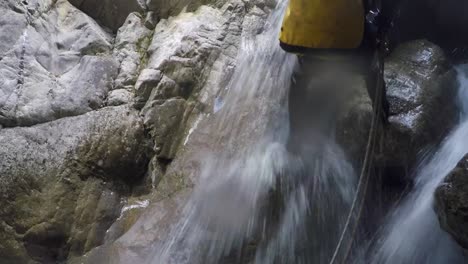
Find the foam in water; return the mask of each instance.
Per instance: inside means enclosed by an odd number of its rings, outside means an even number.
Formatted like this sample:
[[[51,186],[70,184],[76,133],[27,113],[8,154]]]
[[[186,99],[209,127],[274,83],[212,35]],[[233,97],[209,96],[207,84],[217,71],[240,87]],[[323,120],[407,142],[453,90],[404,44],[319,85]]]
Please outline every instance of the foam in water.
[[[287,1],[281,1],[267,22],[264,32],[254,38],[244,38],[236,64],[236,70],[227,88],[218,95],[213,115],[217,134],[224,147],[222,151],[203,154],[203,164],[198,181],[178,223],[174,226],[165,245],[156,245],[147,263],[179,264],[244,263],[251,260],[255,263],[322,263],[330,258],[348,211],[355,185],[354,169],[347,161],[341,148],[327,135],[320,140],[314,140],[317,144],[309,147],[305,158],[291,155],[286,148],[289,130],[288,125],[287,100],[292,73],[296,63],[296,58],[280,49],[277,38]]]
[[[219,134],[225,148],[222,153],[205,153],[199,180],[178,224],[174,228],[170,235],[170,241],[155,250],[148,263],[191,263],[219,263],[220,259],[243,247],[245,243],[259,233],[264,222],[263,202],[275,186],[277,176],[294,162],[289,159],[284,143],[287,138],[287,116],[285,104],[295,58],[281,51],[276,43],[282,13],[286,0],[271,16],[264,33],[254,38],[244,38],[237,61],[237,69],[227,88],[223,89],[217,99],[213,115],[216,121],[214,133]],[[270,119],[257,121],[253,118],[266,116]],[[265,136],[265,130],[273,131]]]
[[[399,263],[403,264],[422,263],[433,264],[446,263],[464,263],[459,247],[439,226],[438,220],[433,208],[434,192],[437,187],[468,151],[468,95],[467,65],[458,68],[459,92],[458,101],[461,111],[461,122],[445,140],[439,150],[430,158],[423,161],[417,174],[414,190],[396,210],[390,217],[385,226],[382,238],[378,241],[377,246],[369,263],[383,263],[388,264]]]
[[[264,247],[260,247],[256,254],[255,263],[261,264],[278,263],[295,263],[299,264],[316,263],[327,263],[330,259],[344,225],[354,192],[355,180],[354,170],[348,162],[341,148],[330,139],[323,138],[323,142],[312,145],[313,152],[309,150],[305,156],[300,157],[300,171],[290,171],[288,175],[293,182],[287,183],[288,187],[282,190],[284,194],[283,210],[276,229],[271,239],[265,243]]]

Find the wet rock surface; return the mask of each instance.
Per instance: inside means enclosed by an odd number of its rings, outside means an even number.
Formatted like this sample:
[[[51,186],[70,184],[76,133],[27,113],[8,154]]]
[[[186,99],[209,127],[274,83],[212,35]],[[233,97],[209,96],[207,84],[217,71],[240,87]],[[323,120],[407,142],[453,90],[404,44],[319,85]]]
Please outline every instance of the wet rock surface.
[[[198,143],[193,143],[191,125],[199,123],[215,106],[214,98],[232,75],[241,34],[258,34],[273,3],[233,1],[227,4],[219,1],[210,6],[199,6],[205,2],[189,1],[147,1],[97,2],[60,0],[54,1],[1,2],[0,9],[6,16],[0,17],[0,75],[0,122],[1,162],[0,258],[8,263],[52,263],[70,260],[92,251],[89,263],[101,263],[96,259],[115,257],[106,248],[122,250],[122,261],[132,256],[130,248],[146,248],[167,230],[190,192],[197,154],[207,137],[196,136]],[[141,230],[141,224],[150,225],[154,228]],[[187,5],[188,13],[178,14]],[[104,249],[92,250],[105,243]],[[149,201],[154,202],[147,211]]]
[[[425,40],[415,40],[398,46],[385,60],[385,70],[384,77],[387,89],[386,94],[390,107],[389,125],[385,127],[376,126],[380,137],[375,158],[377,168],[399,171],[400,177],[405,178],[404,174],[414,167],[416,161],[423,150],[436,146],[445,136],[455,124],[457,119],[457,107],[454,102],[456,97],[458,84],[455,70],[441,49],[434,44]],[[342,109],[338,115],[337,130],[337,139],[344,146],[350,158],[355,160],[356,166],[362,165],[363,155],[366,149],[367,140],[372,118],[372,103],[366,90],[364,80],[347,80],[346,89],[340,89],[340,96],[345,98]]]
[[[387,166],[411,168],[418,156],[418,152],[425,148],[438,144],[453,126],[457,117],[456,113],[457,109],[454,103],[457,90],[457,84],[456,73],[441,49],[435,45],[425,40],[419,40],[400,45],[386,60],[385,69],[385,80],[387,87],[387,95],[390,105],[390,126],[385,132],[383,162]]]
[[[437,189],[435,195],[435,209],[439,219],[442,228],[451,235],[463,248],[468,249],[468,170],[468,156],[465,156],[451,172]]]
[[[135,86],[136,92],[135,106],[142,109],[141,114],[150,137],[153,141],[155,154],[148,169],[154,189],[149,198],[150,203],[147,209],[141,212],[134,211],[138,216],[136,221],[132,212],[115,223],[111,230],[117,234],[104,245],[93,250],[86,257],[73,259],[70,263],[126,263],[134,261],[145,261],[156,245],[162,246],[175,220],[179,218],[184,206],[191,194],[193,186],[198,180],[204,155],[224,149],[221,133],[215,133],[218,124],[229,121],[213,113],[219,110],[215,100],[232,76],[241,36],[247,34],[255,36],[264,23],[268,9],[263,10],[256,6],[235,1],[216,8],[209,6],[202,6],[192,13],[186,13],[161,21],[156,27],[153,40],[148,50],[148,63],[145,69],[141,71]],[[239,105],[237,109],[247,112],[242,118],[253,121],[255,111],[248,112]],[[239,142],[250,137],[245,135],[237,135]],[[134,223],[130,228],[124,226],[127,221]],[[255,106],[264,112],[267,106]],[[226,111],[236,116],[236,110]],[[263,125],[267,120],[257,120]],[[203,21],[212,21],[209,25]]]
[[[353,163],[356,168],[360,168],[362,165],[367,145],[368,138],[373,116],[372,103],[366,89],[366,82],[361,78],[347,84],[354,83],[348,86],[349,89],[341,95],[345,98],[343,106],[338,115],[337,120],[336,136],[339,143],[347,154],[348,157]]]
[[[265,20],[277,1],[213,0],[121,0],[115,1],[67,0],[21,1],[5,0],[0,3],[0,137],[0,263],[141,263],[153,247],[167,241],[167,235],[198,181],[206,153],[230,153],[241,147],[257,143],[255,135],[261,135],[265,130],[278,129],[266,117],[285,113],[276,113],[283,97],[264,87],[257,95],[258,105],[249,105],[241,100],[230,106],[224,100],[239,61],[238,55],[242,38],[251,38],[265,30]],[[386,76],[392,109],[391,125],[384,161],[400,165],[415,157],[413,151],[437,140],[451,125],[453,88],[451,67],[438,47],[428,42],[416,41],[402,46],[388,59]],[[365,91],[362,80],[356,80],[348,92],[349,99],[339,115],[337,135],[357,164],[365,147],[371,115],[370,101]],[[232,127],[236,122],[252,128]],[[244,84],[249,85],[249,78],[243,78]]]

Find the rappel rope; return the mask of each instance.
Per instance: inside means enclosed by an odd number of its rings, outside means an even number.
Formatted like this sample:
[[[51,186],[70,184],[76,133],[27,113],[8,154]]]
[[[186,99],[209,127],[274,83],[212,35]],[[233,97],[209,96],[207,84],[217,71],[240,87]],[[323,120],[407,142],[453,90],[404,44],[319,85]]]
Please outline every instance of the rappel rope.
[[[353,239],[357,230],[358,224],[362,214],[365,197],[366,197],[370,174],[370,170],[372,166],[372,155],[374,154],[375,146],[375,141],[378,129],[378,119],[380,118],[381,114],[382,101],[381,100],[384,86],[383,71],[383,60],[381,52],[377,51],[378,67],[378,72],[379,76],[377,81],[373,104],[373,116],[369,133],[364,160],[355,196],[338,243],[333,254],[332,258],[329,263],[331,264],[344,263],[346,260],[351,250]],[[349,231],[351,240],[346,246],[345,239],[345,238]],[[343,260],[339,262],[339,254],[344,250]],[[350,223],[356,213],[355,224]]]
[[[372,158],[370,157],[374,154],[378,123],[381,113],[382,102],[381,100],[385,85],[383,76],[384,70],[385,37],[383,37],[376,53],[378,66],[378,76],[373,104],[373,116],[370,129],[369,136],[366,148],[365,156],[355,196],[351,207],[344,227],[338,243],[329,264],[334,264],[345,263],[351,251],[358,225],[363,209],[363,202],[366,196],[370,173]],[[344,241],[349,230],[351,240],[345,248]],[[400,15],[397,10],[391,20],[390,26],[393,26],[394,20]],[[356,212],[356,219],[353,227],[351,224],[352,219]],[[345,250],[341,261],[339,261],[339,255],[342,250]],[[396,7],[400,6],[405,0],[400,0]],[[381,8],[382,4],[379,0],[378,3],[379,8]]]

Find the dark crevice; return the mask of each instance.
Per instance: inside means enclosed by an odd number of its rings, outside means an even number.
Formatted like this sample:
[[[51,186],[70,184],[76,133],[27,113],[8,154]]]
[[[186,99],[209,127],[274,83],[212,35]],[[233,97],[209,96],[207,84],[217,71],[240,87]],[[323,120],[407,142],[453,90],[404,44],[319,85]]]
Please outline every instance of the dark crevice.
[[[56,115],[54,119],[50,120],[45,120],[41,122],[35,123],[26,123],[8,119],[3,115],[0,112],[0,126],[3,126],[3,129],[26,128],[32,127],[45,124],[67,118],[70,118],[82,116],[93,112],[99,111],[106,108],[121,107],[127,105],[128,107],[131,103],[127,104],[124,104],[116,106],[108,106],[100,105],[99,108],[94,109],[83,113],[78,113],[74,114],[73,112],[63,112],[59,114]]]
[[[164,173],[166,173],[168,166],[172,163],[173,159],[164,158],[160,157],[157,158],[157,159]]]

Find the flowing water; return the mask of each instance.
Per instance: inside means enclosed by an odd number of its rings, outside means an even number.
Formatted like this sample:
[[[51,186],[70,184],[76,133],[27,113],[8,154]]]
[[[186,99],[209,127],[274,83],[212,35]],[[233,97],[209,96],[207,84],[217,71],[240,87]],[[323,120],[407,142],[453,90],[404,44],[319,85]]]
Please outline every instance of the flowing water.
[[[243,39],[236,66],[236,70],[229,85],[217,96],[210,122],[214,124],[213,137],[220,139],[215,143],[221,146],[221,150],[203,154],[203,164],[198,181],[178,223],[173,228],[165,245],[155,247],[147,262],[156,264],[263,263],[324,263],[330,259],[344,223],[353,195],[355,183],[355,174],[343,151],[334,141],[329,130],[320,130],[309,137],[315,137],[314,144],[309,145],[303,155],[292,155],[287,146],[289,133],[288,108],[288,93],[294,68],[296,64],[296,57],[281,51],[277,38],[286,1],[280,1],[279,6],[269,18],[264,31],[256,37]],[[203,121],[197,120],[197,126],[202,126]]]
[[[330,117],[325,118],[328,124],[317,120],[316,129],[303,136],[314,140],[304,140],[301,153],[292,153],[288,147],[289,130],[288,110],[288,92],[296,61],[294,56],[286,54],[279,48],[277,38],[286,1],[280,1],[279,7],[272,13],[263,32],[254,38],[244,38],[237,59],[237,67],[229,84],[216,98],[212,115],[197,119],[190,135],[208,118],[215,128],[211,132],[215,139],[212,145],[219,145],[219,150],[204,154],[199,178],[178,222],[173,227],[166,242],[155,246],[146,262],[157,264],[215,264],[219,263],[294,264],[328,263],[336,246],[353,199],[357,180],[355,170],[333,137],[334,126],[329,124]],[[421,164],[414,190],[389,218],[383,229],[381,238],[373,245],[365,247],[367,260],[359,259],[355,263],[400,263],[404,264],[421,263],[462,263],[461,251],[448,235],[441,230],[432,207],[434,190],[447,174],[468,151],[468,77],[464,72],[468,67],[459,67],[461,120],[459,125],[446,139],[439,150]],[[328,113],[331,109],[325,108],[318,113]]]
[[[377,242],[369,263],[383,263],[387,264],[399,263],[403,264],[422,263],[434,264],[445,263],[464,263],[460,248],[455,243],[448,234],[441,230],[437,217],[433,209],[434,193],[437,187],[468,151],[468,94],[468,66],[464,65],[458,68],[459,91],[458,100],[460,111],[460,123],[445,140],[437,151],[431,157],[424,160],[417,171],[416,183],[412,192],[390,217],[384,228],[383,235]]]

